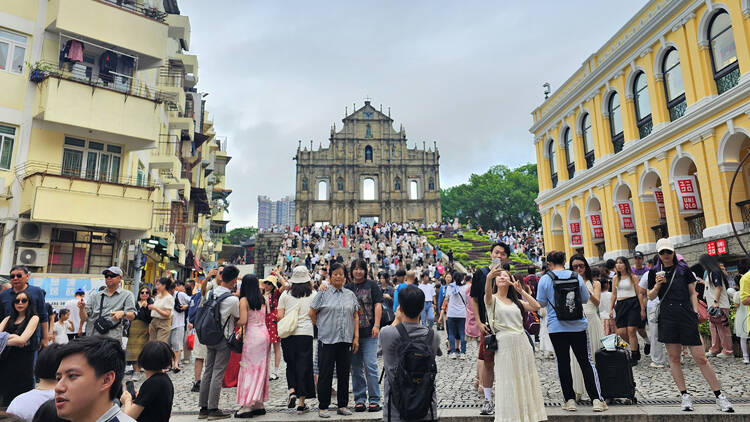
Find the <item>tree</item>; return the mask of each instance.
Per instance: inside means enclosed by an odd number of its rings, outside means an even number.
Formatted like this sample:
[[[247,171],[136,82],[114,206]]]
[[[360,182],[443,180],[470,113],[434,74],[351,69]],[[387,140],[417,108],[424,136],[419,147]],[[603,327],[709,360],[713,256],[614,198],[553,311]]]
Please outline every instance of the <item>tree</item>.
[[[478,224],[487,229],[506,229],[512,227],[540,227],[541,219],[535,200],[538,194],[537,164],[527,164],[514,169],[510,169],[502,164],[491,167],[486,173],[480,175],[472,174],[467,183],[441,190],[442,214],[444,218],[452,220],[457,216],[462,224],[466,224],[470,220],[474,225]]]
[[[258,229],[254,227],[244,227],[233,229],[224,235],[224,243],[234,245],[238,245],[244,241],[246,241],[258,233]]]

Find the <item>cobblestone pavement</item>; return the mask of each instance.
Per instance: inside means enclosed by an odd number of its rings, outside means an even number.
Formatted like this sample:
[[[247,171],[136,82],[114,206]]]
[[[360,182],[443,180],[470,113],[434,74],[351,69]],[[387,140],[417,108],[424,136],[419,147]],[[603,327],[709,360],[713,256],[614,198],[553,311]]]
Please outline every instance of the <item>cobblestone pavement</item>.
[[[438,370],[437,386],[439,407],[479,407],[484,397],[475,390],[473,385],[476,368],[477,345],[474,341],[467,344],[467,360],[449,359],[446,352],[447,344],[444,331],[438,331],[443,341],[441,346],[444,355],[437,358]],[[637,388],[636,396],[640,400],[679,399],[679,393],[673,383],[669,368],[655,369],[648,366],[650,360],[646,356],[634,370]],[[747,387],[747,371],[749,367],[742,364],[740,359],[728,359],[712,358],[710,361],[717,373],[722,385],[722,390],[732,399],[750,400],[750,391]],[[169,373],[175,388],[174,411],[178,413],[198,411],[198,393],[190,393],[193,377],[192,363],[183,365],[183,369],[179,374]],[[554,358],[545,358],[537,351],[537,366],[545,400],[548,405],[553,405],[562,401],[562,395],[558,380]],[[713,399],[713,394],[691,358],[686,358],[683,367],[689,391],[695,398]],[[270,382],[268,408],[285,408],[287,392],[284,374],[284,364],[283,359],[279,371],[279,379]],[[224,409],[236,409],[236,388],[224,388],[221,394],[220,407]],[[317,407],[317,400],[307,402],[312,409]],[[350,408],[355,404],[350,397]]]

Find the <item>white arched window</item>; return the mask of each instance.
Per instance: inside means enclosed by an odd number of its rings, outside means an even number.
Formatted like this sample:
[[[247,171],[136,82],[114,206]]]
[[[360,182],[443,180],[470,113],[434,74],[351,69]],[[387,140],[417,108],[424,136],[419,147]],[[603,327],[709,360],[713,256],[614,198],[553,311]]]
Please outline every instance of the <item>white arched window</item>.
[[[617,92],[613,92],[610,97],[608,104],[608,109],[610,126],[611,138],[614,148],[614,152],[617,153],[621,151],[624,145],[624,139],[621,108],[620,105],[619,96]]]
[[[363,181],[362,200],[375,200],[375,183],[374,179],[370,178],[365,178]]]
[[[549,166],[552,184],[552,187],[555,188],[558,182],[557,167],[555,152],[554,144],[554,140],[550,140],[548,146],[548,152]]]
[[[568,174],[569,179],[573,178],[575,171],[575,162],[573,140],[570,128],[566,128],[564,135],[564,143],[566,162]]]
[[[737,58],[736,46],[735,45],[730,17],[728,13],[722,10],[712,17],[709,27],[709,46],[711,50],[712,67],[719,95],[737,85],[739,81],[740,73]]]
[[[418,182],[414,180],[411,180],[409,186],[409,199],[411,200],[415,200],[419,199],[418,190]]]
[[[670,120],[673,121],[684,115],[686,108],[685,92],[678,50],[672,46],[667,52],[662,63],[662,72],[664,76],[664,81],[665,93]]]
[[[582,139],[584,148],[584,152],[587,165],[587,169],[593,167],[595,158],[593,142],[593,137],[590,114],[586,113],[583,118],[581,123],[581,127]]]
[[[318,184],[318,191],[317,200],[324,201],[328,199],[328,183],[325,181],[321,180]]]
[[[652,121],[649,94],[648,92],[647,79],[645,73],[641,71],[636,77],[633,83],[634,103],[635,109],[636,121],[639,132],[639,138],[644,138],[650,134],[652,129]]]

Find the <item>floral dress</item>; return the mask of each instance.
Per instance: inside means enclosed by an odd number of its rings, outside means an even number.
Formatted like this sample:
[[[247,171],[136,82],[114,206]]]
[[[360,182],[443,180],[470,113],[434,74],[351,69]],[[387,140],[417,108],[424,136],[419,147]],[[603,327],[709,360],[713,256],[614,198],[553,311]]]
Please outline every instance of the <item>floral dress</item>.
[[[277,310],[280,294],[279,289],[274,289],[272,293],[267,297],[267,299],[269,306],[269,311],[265,317],[266,326],[268,330],[270,338],[270,343],[275,344],[280,342],[277,331],[278,315]]]

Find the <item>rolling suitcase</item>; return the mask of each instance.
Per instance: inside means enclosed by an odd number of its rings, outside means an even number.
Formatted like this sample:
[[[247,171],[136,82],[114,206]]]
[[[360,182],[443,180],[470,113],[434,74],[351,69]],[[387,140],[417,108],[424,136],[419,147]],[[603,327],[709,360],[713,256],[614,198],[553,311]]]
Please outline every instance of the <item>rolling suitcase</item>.
[[[619,349],[612,351],[608,351],[602,348],[595,355],[596,369],[598,374],[601,391],[603,398],[609,402],[617,398],[629,399],[632,404],[636,404],[637,400],[635,396],[635,383],[632,368],[630,354],[627,350]]]

